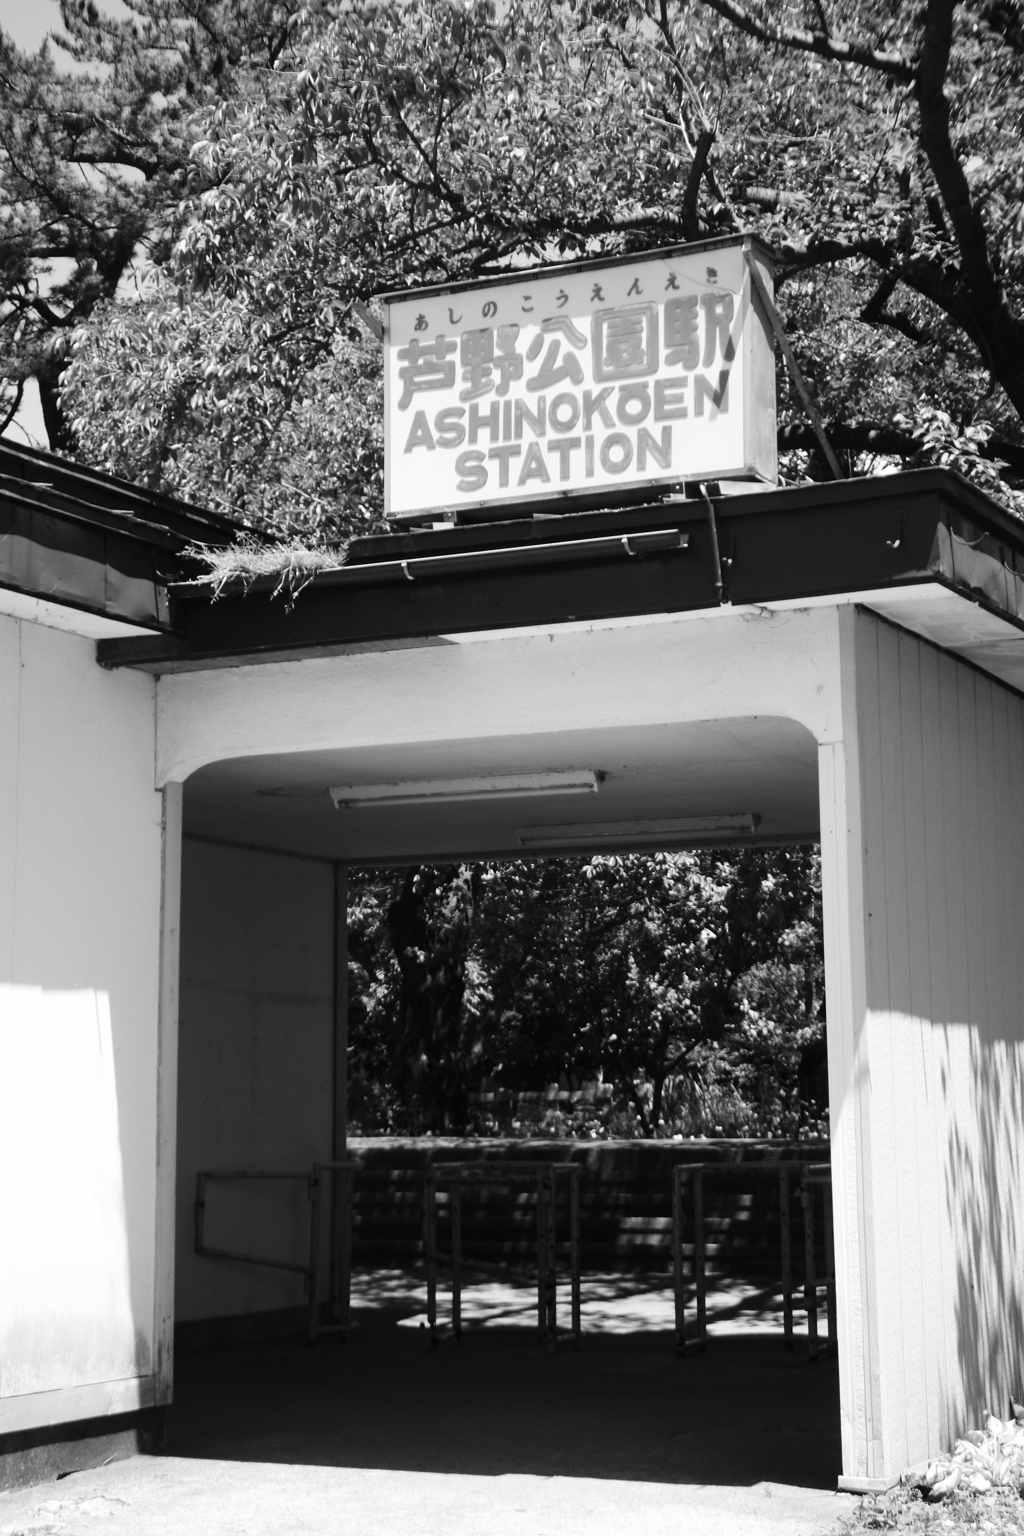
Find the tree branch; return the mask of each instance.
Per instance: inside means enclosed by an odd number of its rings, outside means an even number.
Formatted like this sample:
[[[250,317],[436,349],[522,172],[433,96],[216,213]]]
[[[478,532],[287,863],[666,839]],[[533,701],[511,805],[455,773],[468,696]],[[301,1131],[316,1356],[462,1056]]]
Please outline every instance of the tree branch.
[[[911,457],[920,451],[923,442],[916,435],[888,425],[863,420],[846,423],[830,423],[828,429],[830,440],[838,451],[858,453],[866,452],[898,458]],[[804,422],[795,422],[779,428],[777,438],[779,449],[817,452],[819,447],[817,438],[811,426]]]
[[[977,347],[986,366],[993,368],[991,347],[985,330],[980,324],[961,276],[952,262],[925,256],[902,258],[897,244],[876,236],[852,241],[825,240],[809,242],[806,246],[784,245],[781,252],[782,263],[776,277],[776,289],[798,272],[850,260],[870,260],[882,269],[886,283],[900,281],[941,310]],[[875,316],[869,300],[868,313],[860,316],[868,322],[888,324],[915,342],[933,344],[940,340],[934,334],[917,327],[908,315],[888,315],[883,306]],[[1006,322],[1012,331],[1017,323],[1008,315]]]
[[[686,240],[696,240],[699,236],[699,227],[697,215],[697,207],[700,184],[706,169],[709,155],[715,139],[714,131],[705,127],[699,134],[683,194],[681,218],[684,233]]]
[[[924,440],[916,434],[888,424],[862,420],[843,423],[830,423],[828,429],[830,439],[836,449],[843,452],[868,453],[897,458],[913,458],[924,448]],[[1016,473],[1024,473],[1024,445],[993,437],[985,443],[977,443],[978,456],[992,462],[1003,461]],[[804,422],[795,422],[779,428],[776,441],[780,450],[797,450],[817,452],[819,444],[811,426]]]
[[[26,307],[35,311],[45,322],[50,327],[56,329],[67,329],[72,327],[76,324],[81,312],[77,306],[63,316],[57,314],[46,301],[39,298],[33,298],[27,302]]]
[[[836,62],[858,64],[869,68],[910,84],[915,78],[915,64],[900,54],[882,51],[864,42],[850,42],[801,29],[785,27],[762,20],[735,0],[702,0],[714,11],[737,28],[760,41],[771,43],[799,51],[809,52]]]
[[[995,35],[1001,38],[1006,45],[1018,54],[1024,54],[1024,20],[1018,0],[986,0],[986,2],[976,6],[977,13]]]
[[[875,326],[880,325],[893,329],[918,345],[938,345],[947,350],[946,345],[936,333],[919,325],[904,311],[893,313],[888,308],[888,303],[900,281],[899,273],[889,272],[883,278],[875,292],[860,312],[859,319],[866,324]]]
[[[1024,416],[1024,328],[1008,307],[992,267],[984,223],[972,199],[964,171],[953,145],[950,130],[950,107],[944,88],[952,41],[954,0],[928,0],[923,41],[914,89],[919,111],[921,141],[953,230],[961,262],[959,298],[970,317],[970,333],[980,347],[987,366],[1002,385],[1018,413]]]
[[[872,297],[860,312],[860,319],[867,324],[874,324],[878,323],[898,283],[898,278],[888,273],[882,280]]]
[[[887,270],[896,255],[895,244],[876,236],[866,236],[855,240],[815,239],[801,245],[784,243],[779,252],[782,265],[776,276],[776,285],[780,286],[789,277],[806,270],[850,260],[868,259]]]
[[[14,419],[21,405],[24,393],[24,379],[18,379],[16,386],[13,402],[0,425],[0,438],[4,434]]]
[[[736,201],[753,205],[772,213],[781,207],[805,207],[810,200],[806,195],[758,185],[740,185],[734,194]]]
[[[940,346],[945,351],[951,350],[935,333],[918,325],[906,311],[892,312],[883,308],[874,323],[885,326],[892,329],[917,345],[929,345]]]

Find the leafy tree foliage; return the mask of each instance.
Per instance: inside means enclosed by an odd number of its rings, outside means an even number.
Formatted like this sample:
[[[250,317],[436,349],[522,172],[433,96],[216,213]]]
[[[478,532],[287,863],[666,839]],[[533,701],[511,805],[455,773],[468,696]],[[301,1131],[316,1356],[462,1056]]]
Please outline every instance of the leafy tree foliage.
[[[70,388],[66,391],[81,452],[113,473],[208,504],[263,531],[315,541],[325,533],[377,532],[383,525],[383,391],[379,344],[353,324],[323,337],[314,357],[304,348],[285,345],[274,315],[255,328],[244,295],[227,298],[192,291],[172,300],[114,306],[106,327],[89,332],[80,363],[69,370]]]
[[[469,1119],[469,1079],[480,1048],[479,1015],[467,994],[466,975],[479,871],[470,865],[450,871],[415,866],[407,871],[398,894],[387,908],[387,924],[400,979],[397,1007],[393,1082],[415,1115],[445,1133],[465,1126]]]
[[[134,0],[126,23],[63,0],[73,50],[94,72],[67,80],[46,54],[32,60],[0,45],[0,161],[3,372],[14,390],[32,372],[40,378],[53,443],[75,442],[85,459],[280,531],[339,536],[380,520],[380,364],[367,324],[376,295],[393,288],[754,228],[774,247],[783,320],[849,473],[926,462],[952,463],[1019,508],[1024,464],[1024,29],[1017,0],[480,0],[355,0],[313,11],[267,0]],[[821,1108],[821,981],[813,880],[797,854],[732,861],[709,855],[414,873],[399,891],[369,879],[355,916],[354,1084],[366,1123],[452,1127],[463,1122],[474,1083],[610,1079],[623,1125],[790,1129]],[[780,441],[789,478],[827,473],[788,379],[780,381]],[[147,269],[137,294],[123,291],[133,261]],[[68,266],[48,293],[40,279],[55,260]]]
[[[661,1135],[676,1133],[791,1134],[820,1129],[827,1112],[817,856],[803,850],[560,859],[444,868],[416,867],[389,880],[385,872],[365,871],[352,884],[350,1001],[352,1115],[362,1129],[457,1131],[475,1129]],[[522,1108],[552,1083],[571,1091],[600,1082],[611,1092],[598,1112],[585,1092],[577,1110]],[[481,1088],[505,1109],[480,1107]]]
[[[165,263],[181,228],[191,153],[218,105],[263,94],[263,81],[285,49],[297,6],[289,0],[127,0],[128,15],[112,18],[89,0],[59,0],[63,30],[36,55],[25,55],[0,31],[0,346],[8,395],[7,410],[0,400],[0,425],[19,401],[26,378],[37,378],[51,447],[69,449],[73,441],[61,413],[57,390],[72,330],[114,295],[135,263]]]
[[[784,320],[848,469],[859,473],[888,463],[951,462],[1013,502],[1024,466],[1024,263],[1021,24],[1014,2],[927,0],[925,5],[854,0],[835,10],[804,0],[514,0],[499,10],[486,0],[353,5],[296,25],[263,93],[222,104],[195,148],[185,235],[143,304],[108,314],[81,337],[68,398],[86,455],[105,463],[116,453],[193,496],[213,470],[220,495],[249,515],[284,420],[315,400],[323,370],[345,369],[358,308],[385,289],[490,272],[527,261],[622,251],[753,227],[775,248]],[[780,434],[790,476],[826,474],[802,410],[784,382]],[[334,526],[364,526],[375,504],[347,490]],[[198,338],[177,348],[180,365],[166,362],[173,332]],[[340,488],[361,482],[354,464],[336,475]],[[195,444],[218,433],[219,459]],[[339,453],[356,441],[347,419]]]

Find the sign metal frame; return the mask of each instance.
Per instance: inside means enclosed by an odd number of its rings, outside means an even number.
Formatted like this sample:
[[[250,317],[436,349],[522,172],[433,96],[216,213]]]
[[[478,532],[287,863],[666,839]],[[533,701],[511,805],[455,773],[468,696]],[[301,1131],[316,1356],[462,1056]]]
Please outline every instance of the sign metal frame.
[[[756,236],[750,234],[665,247],[649,252],[530,268],[481,279],[392,292],[384,295],[385,515],[401,523],[501,517],[515,512],[561,511],[636,503],[688,482],[735,479],[775,483],[777,477],[774,336],[751,266],[771,296],[771,252]],[[632,277],[625,303],[617,292]]]

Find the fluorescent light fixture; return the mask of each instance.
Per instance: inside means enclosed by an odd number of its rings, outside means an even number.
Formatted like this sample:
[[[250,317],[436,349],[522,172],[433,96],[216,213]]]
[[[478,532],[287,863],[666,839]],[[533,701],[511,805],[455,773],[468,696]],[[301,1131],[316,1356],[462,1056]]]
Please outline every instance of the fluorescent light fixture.
[[[632,846],[643,844],[665,845],[688,841],[705,842],[717,836],[736,838],[753,834],[761,817],[751,813],[675,818],[599,823],[574,823],[520,828],[517,835],[520,846],[533,848],[600,845],[608,847],[623,843]]]
[[[329,793],[336,807],[348,809],[453,802],[464,802],[510,798],[596,793],[602,775],[595,771],[574,769],[543,772],[336,786],[330,788]]]

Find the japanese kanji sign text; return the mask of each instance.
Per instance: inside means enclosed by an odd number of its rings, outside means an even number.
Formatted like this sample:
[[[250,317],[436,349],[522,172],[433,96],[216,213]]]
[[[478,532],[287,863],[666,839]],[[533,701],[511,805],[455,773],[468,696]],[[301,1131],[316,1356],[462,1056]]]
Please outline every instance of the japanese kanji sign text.
[[[774,477],[774,395],[771,347],[753,303],[740,241],[725,246],[680,248],[619,263],[529,273],[480,286],[395,296],[388,300],[386,461],[387,511],[398,514],[598,492],[604,487],[736,476]],[[773,420],[752,433],[747,419],[758,391]]]

